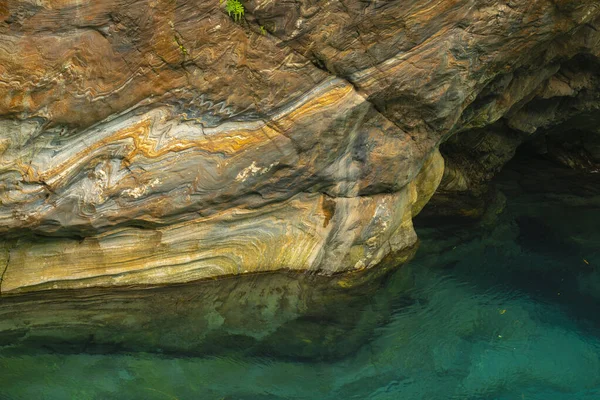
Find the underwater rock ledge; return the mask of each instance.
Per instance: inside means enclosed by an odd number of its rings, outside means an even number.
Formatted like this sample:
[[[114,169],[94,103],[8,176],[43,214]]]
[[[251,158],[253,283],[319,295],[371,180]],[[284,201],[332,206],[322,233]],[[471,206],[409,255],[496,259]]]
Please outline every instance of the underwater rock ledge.
[[[55,289],[175,284],[215,277],[278,270],[308,271],[325,275],[373,268],[391,261],[403,263],[418,241],[411,220],[431,198],[443,177],[444,193],[477,193],[522,141],[538,129],[551,132],[552,128],[600,108],[594,68],[574,68],[573,61],[584,57],[592,67],[600,55],[600,9],[596,1],[520,1],[502,2],[401,0],[383,3],[312,1],[288,3],[259,0],[247,1],[245,19],[234,23],[218,1],[94,1],[37,3],[9,0],[0,6],[0,295]],[[502,156],[490,157],[494,146],[472,149],[481,141],[460,140],[502,123],[511,129],[483,137],[506,144]],[[446,171],[438,146],[452,136],[461,141],[443,155],[451,161]],[[477,154],[476,161],[464,163],[461,154]],[[542,109],[531,121],[522,114]],[[510,141],[516,129],[523,138]],[[586,147],[593,160],[595,146]]]

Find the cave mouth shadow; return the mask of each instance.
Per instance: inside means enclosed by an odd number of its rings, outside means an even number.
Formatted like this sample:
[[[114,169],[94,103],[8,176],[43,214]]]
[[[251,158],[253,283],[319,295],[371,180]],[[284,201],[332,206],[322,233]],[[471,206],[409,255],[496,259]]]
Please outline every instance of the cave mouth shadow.
[[[457,278],[486,291],[499,287],[507,291],[516,291],[535,300],[563,310],[586,330],[600,337],[600,317],[597,312],[600,305],[600,232],[597,228],[600,224],[600,173],[569,168],[550,157],[540,154],[532,143],[527,142],[518,148],[515,155],[491,181],[489,192],[485,194],[486,209],[478,219],[467,216],[442,216],[436,219],[435,214],[426,212],[414,219],[415,228],[421,240],[421,247],[416,259],[427,261],[431,268],[443,269]],[[438,254],[427,256],[428,250]]]

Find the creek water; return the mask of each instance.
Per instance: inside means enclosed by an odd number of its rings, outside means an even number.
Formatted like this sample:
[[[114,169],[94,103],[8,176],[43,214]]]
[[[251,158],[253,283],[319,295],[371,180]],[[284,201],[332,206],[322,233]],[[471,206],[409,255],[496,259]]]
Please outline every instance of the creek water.
[[[173,336],[158,331],[150,315],[137,335],[160,335],[160,341],[147,340],[139,346],[127,346],[127,336],[121,336],[123,346],[68,346],[70,334],[57,326],[54,339],[64,333],[66,346],[43,346],[47,332],[38,336],[29,332],[30,340],[17,343],[5,336],[0,343],[0,399],[166,399],[261,400],[290,399],[375,399],[379,400],[510,399],[571,400],[600,399],[600,175],[582,176],[540,160],[516,159],[495,180],[500,194],[482,221],[414,221],[422,243],[414,260],[376,281],[375,288],[332,300],[324,295],[306,295],[308,289],[294,286],[293,277],[273,288],[271,275],[258,277],[242,289],[227,286],[226,293],[204,297],[192,297],[188,305],[177,303],[179,308],[193,308],[191,300],[222,313],[199,312],[197,321],[222,327],[231,319],[239,319],[227,332],[219,330],[188,353],[179,343],[201,334],[192,328],[199,323],[188,314],[173,312],[169,319],[160,321]],[[226,314],[227,296],[239,298],[235,313]],[[168,293],[151,295],[154,302],[167,303]],[[180,291],[202,291],[202,286],[191,286]],[[311,312],[323,296],[323,308]],[[295,309],[293,318],[280,309]],[[249,291],[262,294],[247,298]],[[158,343],[154,349],[147,343]]]

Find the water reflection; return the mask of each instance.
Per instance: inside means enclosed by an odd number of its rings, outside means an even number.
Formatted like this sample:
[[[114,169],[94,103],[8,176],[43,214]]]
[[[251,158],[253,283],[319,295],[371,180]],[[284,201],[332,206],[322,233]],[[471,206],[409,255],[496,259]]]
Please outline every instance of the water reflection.
[[[384,283],[385,276],[350,276],[327,278],[303,274],[279,273],[230,278],[166,287],[107,290],[98,289],[53,291],[5,298],[0,302],[0,343],[5,344],[5,352],[46,351],[65,353],[111,353],[127,351],[140,351],[182,356],[221,355],[232,352],[245,356],[272,356],[314,360],[340,358],[357,350],[371,335],[374,328],[383,323],[389,314],[388,306],[371,301]]]

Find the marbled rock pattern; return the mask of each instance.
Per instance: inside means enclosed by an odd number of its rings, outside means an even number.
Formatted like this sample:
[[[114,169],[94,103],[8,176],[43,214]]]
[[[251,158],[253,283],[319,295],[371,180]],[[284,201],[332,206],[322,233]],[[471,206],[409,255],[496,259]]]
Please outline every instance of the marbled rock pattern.
[[[406,260],[418,243],[411,221],[437,189],[445,167],[437,147],[450,136],[504,122],[525,132],[556,125],[557,118],[527,121],[527,106],[534,98],[577,97],[586,86],[562,79],[561,68],[581,56],[597,60],[599,52],[598,1],[399,0],[382,2],[305,0],[290,2],[247,0],[245,20],[237,24],[225,14],[219,0],[51,1],[8,0],[0,3],[0,175],[1,293],[6,294],[54,288],[169,284],[227,275],[286,269],[324,274],[353,271]],[[576,114],[562,107],[561,122]],[[446,176],[461,175],[459,168],[451,168]],[[465,188],[473,186],[463,171]]]

